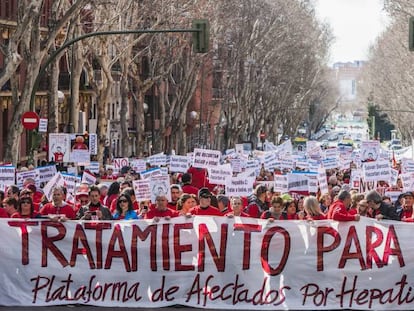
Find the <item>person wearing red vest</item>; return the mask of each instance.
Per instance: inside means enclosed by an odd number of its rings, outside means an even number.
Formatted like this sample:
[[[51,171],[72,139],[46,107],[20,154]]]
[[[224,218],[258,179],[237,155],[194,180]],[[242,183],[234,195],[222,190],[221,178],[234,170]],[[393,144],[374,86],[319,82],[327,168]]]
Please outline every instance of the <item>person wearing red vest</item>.
[[[211,206],[211,199],[212,195],[208,188],[205,187],[200,189],[198,194],[199,200],[199,205],[197,205],[190,209],[190,214],[194,215],[203,216],[222,216],[222,214],[219,209],[215,208],[216,207]]]
[[[350,206],[351,202],[351,195],[348,191],[342,190],[343,191],[339,192],[337,200],[335,201],[330,205],[328,213],[327,218],[339,221],[359,221],[360,219],[360,215],[358,214],[352,214],[348,212],[348,207]]]

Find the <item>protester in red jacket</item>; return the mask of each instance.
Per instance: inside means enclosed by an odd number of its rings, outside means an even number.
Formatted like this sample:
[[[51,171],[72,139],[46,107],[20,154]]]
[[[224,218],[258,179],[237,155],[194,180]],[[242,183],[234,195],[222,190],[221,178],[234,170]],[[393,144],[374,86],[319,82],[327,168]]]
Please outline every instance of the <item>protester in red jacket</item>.
[[[212,195],[208,188],[205,187],[200,189],[198,195],[200,204],[190,209],[190,214],[194,215],[203,216],[222,216],[221,212],[216,208],[212,206],[211,205],[211,199]]]
[[[350,206],[351,202],[351,195],[348,191],[344,190],[343,190],[339,192],[337,200],[335,201],[330,205],[328,213],[327,218],[339,221],[359,221],[361,215],[357,214],[352,214],[348,212],[348,207]]]
[[[147,219],[153,219],[157,221],[161,218],[165,218],[167,219],[179,216],[179,212],[175,210],[168,208],[168,200],[166,196],[164,195],[158,195],[156,198],[156,203],[155,208],[150,209],[145,215],[144,218]]]
[[[39,213],[45,216],[49,216],[53,218],[65,220],[63,219],[76,219],[76,214],[73,208],[68,203],[64,201],[64,192],[63,187],[54,187],[52,194],[52,202],[45,204],[41,209]],[[55,217],[49,215],[57,215]]]

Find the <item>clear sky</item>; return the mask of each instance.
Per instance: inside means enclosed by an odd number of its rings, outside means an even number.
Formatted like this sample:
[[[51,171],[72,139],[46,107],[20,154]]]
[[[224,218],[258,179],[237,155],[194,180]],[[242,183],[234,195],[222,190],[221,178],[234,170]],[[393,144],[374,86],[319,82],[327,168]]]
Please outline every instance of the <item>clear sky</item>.
[[[375,38],[385,29],[387,19],[385,13],[382,9],[384,0],[316,0],[316,10],[320,19],[329,23],[332,28],[336,38],[331,48],[331,56],[330,63],[351,61],[358,60],[366,60],[369,46],[375,42]]]

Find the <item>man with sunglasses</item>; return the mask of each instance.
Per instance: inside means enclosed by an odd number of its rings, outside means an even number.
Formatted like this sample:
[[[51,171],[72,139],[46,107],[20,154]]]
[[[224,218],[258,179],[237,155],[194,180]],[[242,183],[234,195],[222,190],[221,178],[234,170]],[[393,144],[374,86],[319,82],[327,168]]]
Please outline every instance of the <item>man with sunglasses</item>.
[[[77,219],[86,220],[112,220],[112,216],[109,209],[101,203],[100,198],[100,189],[96,186],[91,186],[89,190],[89,202],[80,208],[77,214]]]
[[[206,187],[200,189],[198,193],[199,201],[199,205],[195,206],[194,207],[190,209],[190,214],[194,215],[203,216],[223,216],[219,209],[215,208],[216,207],[211,206],[211,199],[212,195],[208,188]]]

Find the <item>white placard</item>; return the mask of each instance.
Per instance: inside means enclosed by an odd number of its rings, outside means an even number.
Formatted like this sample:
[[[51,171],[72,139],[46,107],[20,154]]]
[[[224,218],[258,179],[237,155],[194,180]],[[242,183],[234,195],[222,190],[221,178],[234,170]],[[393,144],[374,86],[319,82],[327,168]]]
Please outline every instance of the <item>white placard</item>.
[[[322,194],[329,194],[329,189],[327,180],[326,169],[322,168],[324,167],[319,167],[318,172],[318,181],[321,195]]]
[[[89,185],[95,185],[96,181],[96,177],[88,172],[86,171],[84,171],[82,177],[82,181],[80,182],[85,183]]]
[[[57,172],[56,166],[54,165],[50,165],[48,166],[40,167],[36,168],[39,172],[39,181],[42,182],[47,182],[51,179],[53,178],[53,177]]]
[[[333,158],[338,158],[339,154],[338,152],[338,148],[336,147],[331,147],[333,148],[329,148],[324,150],[324,154],[326,159]]]
[[[129,159],[127,158],[114,158],[112,161],[112,165],[114,166],[114,170],[119,171],[124,167],[129,166]]]
[[[230,164],[225,164],[217,167],[214,167],[208,168],[209,183],[220,185],[225,185],[226,183],[226,179],[232,177],[232,168]]]
[[[48,119],[44,118],[40,118],[39,121],[39,125],[38,129],[39,133],[47,133],[48,123]]]
[[[100,164],[98,161],[91,161],[87,167],[84,168],[95,174],[99,174]]]
[[[134,159],[130,162],[131,164],[132,169],[139,173],[145,171],[147,167],[146,165],[146,161],[143,159]]]
[[[411,173],[404,173],[400,174],[400,176],[403,186],[403,191],[406,192],[410,191],[414,191],[414,173],[409,172]]]
[[[153,177],[154,176],[161,175],[161,169],[157,167],[158,168],[152,168],[148,170],[141,172],[140,175],[142,179],[149,179]]]
[[[403,173],[414,172],[414,161],[413,159],[409,159],[405,158],[401,160],[401,172]]]
[[[15,183],[15,173],[16,169],[15,166],[0,166],[0,184],[8,186],[10,185],[14,185]]]
[[[275,174],[274,177],[274,191],[276,192],[283,193],[287,193],[288,191],[288,182],[287,175],[283,175]]]
[[[390,164],[389,160],[376,160],[378,161],[367,162],[363,163],[363,177],[365,182],[374,181],[390,181],[391,177]]]
[[[65,181],[65,185],[67,189],[67,192],[73,194],[71,195],[76,195],[75,191],[76,189],[76,185],[80,183],[81,181],[81,180],[80,176],[74,175],[73,174],[61,173]]]
[[[339,166],[338,162],[336,158],[326,158],[328,159],[323,159],[322,162],[323,166],[326,170],[331,169],[337,168]]]
[[[49,139],[48,137],[49,143],[49,161],[52,161],[60,163],[63,162],[70,162],[70,147],[71,145],[70,134],[60,133],[49,133]]]
[[[38,188],[40,185],[40,180],[39,171],[35,169],[33,170],[26,171],[20,172],[16,172],[16,185],[20,188],[24,187],[23,186],[24,180],[27,178],[31,178],[35,180],[35,183]]]
[[[244,164],[244,160],[240,158],[233,158],[231,159],[230,160],[231,167],[233,171],[233,172],[237,173],[242,172],[242,171]]]
[[[171,201],[170,182],[170,177],[167,175],[155,175],[157,176],[152,176],[150,180],[151,194],[151,200],[154,204],[156,201],[156,197],[160,195],[163,195],[167,197],[168,201]]]
[[[316,194],[318,191],[318,175],[317,173],[313,173],[309,172],[306,174],[308,178],[308,192]]]
[[[190,165],[190,159],[186,156],[176,155],[172,155],[170,158],[170,165],[169,165],[171,173],[172,172],[176,172],[183,173],[187,172],[188,169]]]
[[[167,160],[167,155],[166,155],[162,153],[158,153],[160,154],[155,154],[150,156],[148,159],[148,160],[152,166],[163,166],[167,165],[168,161]]]
[[[379,159],[380,149],[380,142],[376,140],[371,140],[373,141],[365,141],[361,142],[361,146],[360,150],[361,160],[363,162],[370,162],[375,161]]]
[[[89,308],[150,308],[154,309],[184,305],[191,308],[246,310],[359,310],[412,310],[412,263],[414,259],[411,225],[394,221],[383,221],[362,217],[359,222],[338,222],[330,220],[312,221],[270,221],[266,219],[196,216],[191,218],[177,217],[172,219],[123,221],[75,221],[57,222],[37,220],[0,219],[0,235],[7,238],[7,247],[3,247],[0,259],[0,272],[4,281],[0,283],[2,306],[11,309],[45,307],[57,308],[66,303],[85,305]],[[368,250],[376,250],[370,258]]]
[[[220,165],[221,152],[216,150],[203,149],[196,148],[194,151],[193,167],[198,168],[207,168]]]
[[[151,200],[151,188],[150,181],[149,179],[145,179],[143,180],[134,180],[133,183],[133,187],[136,199],[137,202],[147,201]]]
[[[394,186],[397,185],[399,173],[400,172],[396,169],[392,169],[391,167],[390,172],[391,172],[390,185]]]
[[[89,137],[89,144],[90,154],[93,155],[97,155],[98,147],[98,143],[97,134],[93,133],[90,133],[88,139]]]
[[[65,185],[65,181],[61,173],[59,172],[57,172],[53,178],[44,186],[43,190],[44,194],[48,200],[48,201],[52,201],[53,189],[56,187],[62,187]]]
[[[288,192],[307,193],[308,191],[308,184],[309,184],[307,175],[306,174],[300,173],[289,173],[287,174],[288,178]]]
[[[230,197],[235,196],[248,196],[252,194],[253,188],[254,178],[234,177],[233,177],[226,180],[225,194]]]

